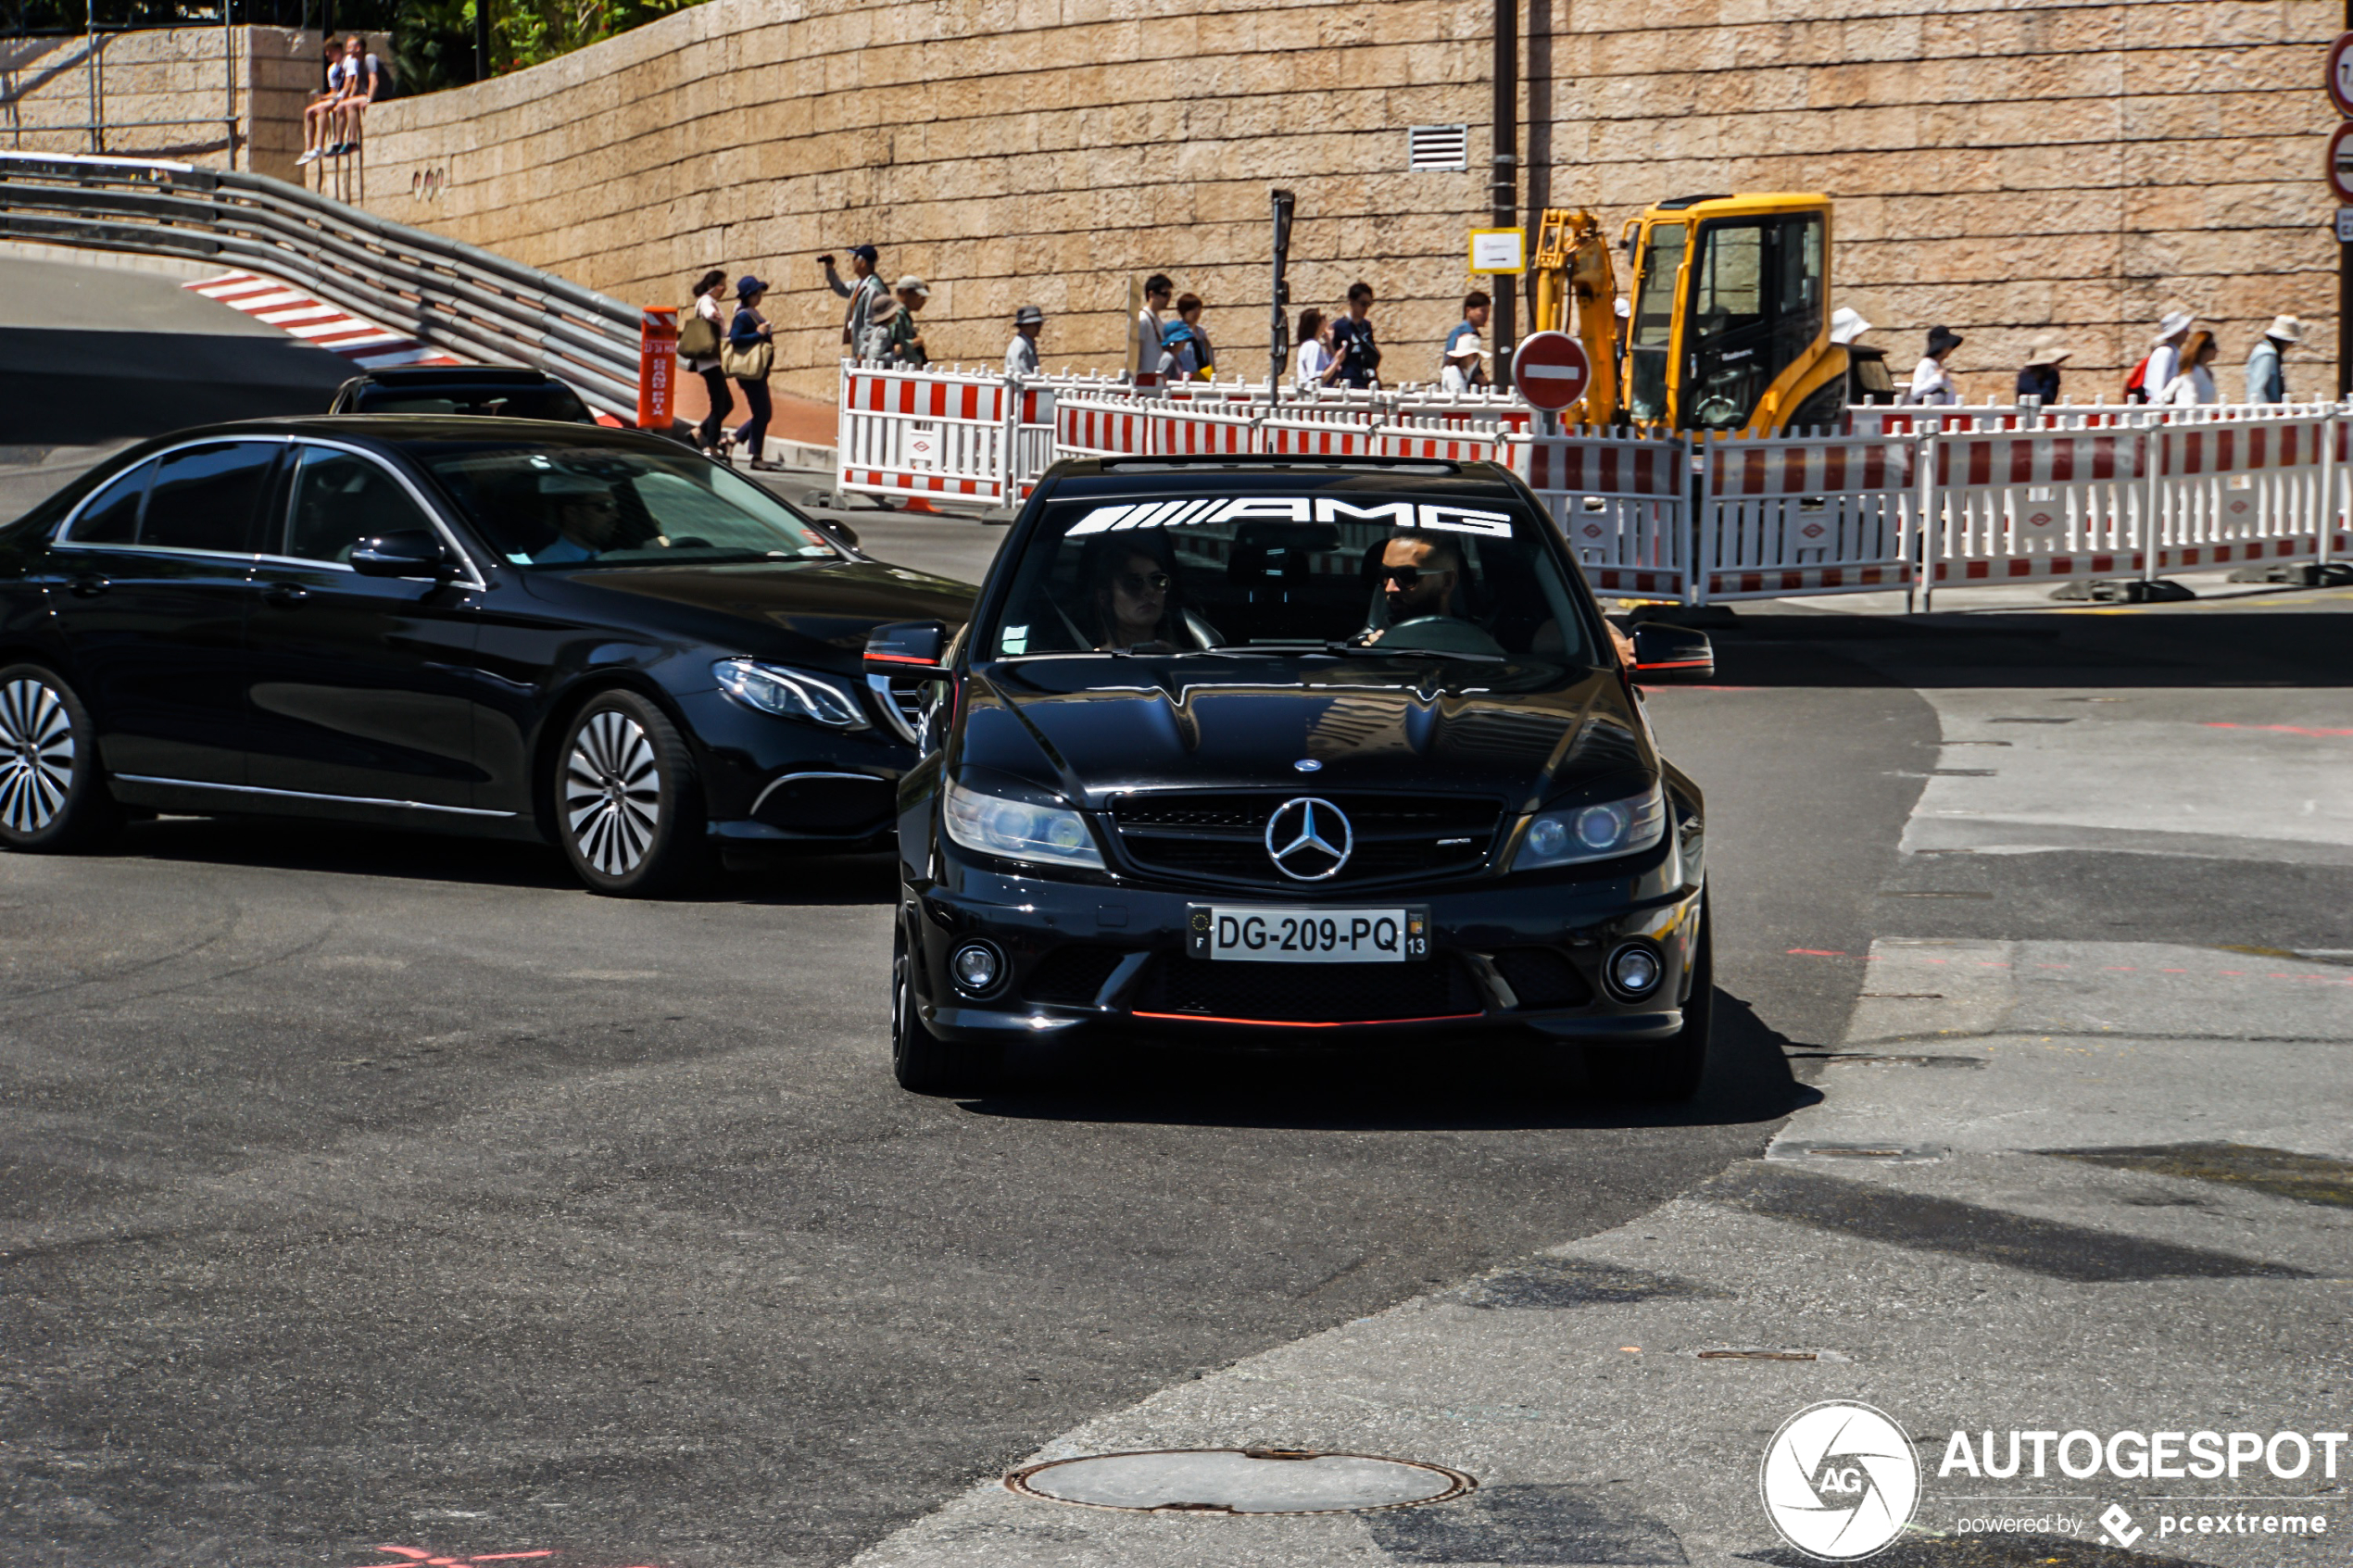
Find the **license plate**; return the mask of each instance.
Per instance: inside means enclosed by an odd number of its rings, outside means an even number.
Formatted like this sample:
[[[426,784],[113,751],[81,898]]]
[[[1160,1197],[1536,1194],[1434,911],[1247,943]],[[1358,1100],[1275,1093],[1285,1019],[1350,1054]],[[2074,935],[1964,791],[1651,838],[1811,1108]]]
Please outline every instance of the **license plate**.
[[[1220,960],[1354,963],[1403,961],[1426,959],[1428,953],[1428,918],[1426,909],[1343,909],[1190,905],[1188,921],[1188,951],[1191,957]]]

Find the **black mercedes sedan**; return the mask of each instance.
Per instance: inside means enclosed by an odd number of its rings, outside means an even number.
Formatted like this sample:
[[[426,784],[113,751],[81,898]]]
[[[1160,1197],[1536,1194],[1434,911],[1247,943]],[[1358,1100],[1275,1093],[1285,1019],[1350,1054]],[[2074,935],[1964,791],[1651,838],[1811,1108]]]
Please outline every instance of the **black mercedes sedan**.
[[[1116,1046],[1143,1035],[1249,1045],[1508,1032],[1584,1051],[1605,1084],[1642,1098],[1688,1098],[1700,1084],[1709,1047],[1711,977],[1702,792],[1659,755],[1635,681],[1705,675],[1713,655],[1703,633],[1651,623],[1635,630],[1629,668],[1554,524],[1519,479],[1491,464],[1219,458],[1095,459],[1053,467],[1014,525],[964,628],[925,621],[876,629],[866,666],[930,683],[924,756],[902,786],[892,1004],[894,1070],[906,1088],[944,1093],[983,1084],[1006,1043],[1051,1035]]]
[[[953,626],[969,613],[970,586],[866,558],[847,530],[817,523],[736,473],[656,435],[518,419],[327,416],[246,421],[185,432],[127,450],[0,532],[0,842],[22,850],[93,846],[130,813],[273,813],[552,841],[596,892],[646,896],[685,887],[729,844],[871,849],[889,842],[898,782],[912,762],[921,689],[909,676],[866,675],[861,659],[873,626],[917,618]]]

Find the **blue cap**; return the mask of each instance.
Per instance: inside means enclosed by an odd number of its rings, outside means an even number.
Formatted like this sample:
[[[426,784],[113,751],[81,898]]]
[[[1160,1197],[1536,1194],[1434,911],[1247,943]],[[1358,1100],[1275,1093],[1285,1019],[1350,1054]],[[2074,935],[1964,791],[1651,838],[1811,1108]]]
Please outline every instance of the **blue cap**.
[[[870,265],[878,262],[879,253],[875,246],[869,245],[860,245],[849,248],[850,256],[865,259]]]
[[[766,292],[769,285],[752,274],[747,274],[738,279],[736,295],[740,298]]]

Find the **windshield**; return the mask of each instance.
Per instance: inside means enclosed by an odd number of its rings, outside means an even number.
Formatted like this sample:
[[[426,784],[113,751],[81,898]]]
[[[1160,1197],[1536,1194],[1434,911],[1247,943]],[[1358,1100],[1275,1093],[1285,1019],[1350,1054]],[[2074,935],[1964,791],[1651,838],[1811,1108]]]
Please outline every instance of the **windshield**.
[[[517,567],[547,569],[739,559],[837,559],[842,555],[813,524],[759,485],[698,457],[604,447],[451,445],[409,448],[499,557]]]
[[[997,623],[980,632],[981,657],[1000,659],[1088,651],[1196,655],[1240,651],[1293,656],[1413,654],[1592,665],[1591,638],[1541,515],[1511,495],[1411,493],[1386,474],[1312,492],[1164,495],[1055,502],[1026,544]]]
[[[556,421],[594,423],[594,418],[577,395],[566,386],[560,385],[414,388],[389,386],[363,387],[356,395],[351,412],[384,415],[450,415],[522,418]]]

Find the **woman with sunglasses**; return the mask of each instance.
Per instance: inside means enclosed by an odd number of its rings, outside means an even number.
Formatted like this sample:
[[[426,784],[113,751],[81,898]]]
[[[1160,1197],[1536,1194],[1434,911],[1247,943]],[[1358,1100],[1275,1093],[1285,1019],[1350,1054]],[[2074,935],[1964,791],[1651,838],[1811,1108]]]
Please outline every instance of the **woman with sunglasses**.
[[[1172,579],[1164,564],[1147,550],[1123,540],[1098,558],[1091,577],[1091,602],[1101,634],[1096,647],[1101,650],[1145,647],[1171,650],[1177,645],[1170,631],[1169,601]]]

